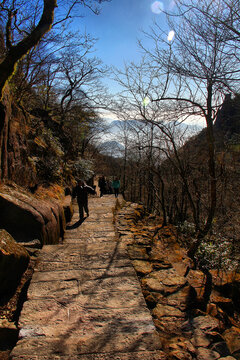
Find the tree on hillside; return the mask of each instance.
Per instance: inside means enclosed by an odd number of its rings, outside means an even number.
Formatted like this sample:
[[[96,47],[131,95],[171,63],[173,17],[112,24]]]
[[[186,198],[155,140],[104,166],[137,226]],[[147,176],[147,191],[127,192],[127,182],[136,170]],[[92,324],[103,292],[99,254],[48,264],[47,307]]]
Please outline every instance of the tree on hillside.
[[[208,6],[210,2],[204,0],[204,4],[199,4],[199,9],[205,10],[195,13],[196,1],[191,1],[188,11],[184,12],[182,6],[178,7],[179,17],[170,22],[171,29],[175,34],[174,40],[168,42],[160,26],[156,22],[147,37],[153,42],[153,49],[148,49],[142,43],[141,45],[149,59],[149,72],[152,66],[159,68],[158,76],[165,80],[165,86],[161,87],[158,96],[149,94],[154,102],[162,102],[166,101],[174,103],[176,110],[184,119],[191,116],[201,116],[205,119],[207,128],[206,132],[208,151],[208,166],[210,186],[209,191],[209,200],[206,219],[203,224],[197,224],[198,239],[189,253],[193,257],[203,237],[207,234],[211,227],[215,212],[217,201],[217,179],[219,175],[216,169],[215,144],[213,130],[213,125],[217,112],[223,101],[225,93],[236,91],[240,78],[240,63],[229,51],[232,47],[232,42],[225,27],[219,27],[217,23],[208,21],[204,13],[208,13]],[[197,219],[197,209],[189,198],[194,218]]]
[[[135,182],[139,187],[139,201],[143,201],[142,197],[145,198],[144,192],[147,192],[146,200],[149,210],[152,210],[153,202],[152,168],[151,164],[153,163],[153,130],[151,126],[144,124],[162,118],[160,115],[160,106],[156,103],[148,104],[149,100],[146,94],[158,84],[155,83],[156,75],[149,71],[148,63],[143,58],[141,62],[139,65],[133,63],[126,65],[124,71],[116,71],[116,80],[121,86],[123,90],[121,92],[118,96],[115,106],[115,112],[123,121],[124,119],[122,127],[129,133],[130,129],[132,133],[128,138],[125,135],[125,151],[129,152],[128,158],[135,158],[136,162],[140,164],[142,160],[145,162],[144,169],[140,165],[138,173],[140,182],[136,181]],[[126,188],[126,179],[130,176],[126,174],[127,163],[125,160],[125,165],[123,171],[124,177],[123,182]],[[129,146],[129,137],[132,139],[132,145]]]
[[[50,103],[55,106],[58,102],[58,93],[52,89],[53,83],[57,77],[57,70],[59,70],[59,58],[60,50],[69,48],[73,42],[67,29],[73,17],[80,16],[76,11],[79,10],[79,6],[83,6],[88,8],[95,13],[99,13],[97,5],[107,0],[59,0],[58,5],[56,0],[31,1],[23,0],[2,0],[0,4],[1,47],[0,51],[1,55],[0,64],[0,97],[3,98],[3,89],[6,84],[11,78],[13,74],[15,74],[10,91],[12,90],[20,105],[25,114],[25,109],[20,104],[29,105],[28,112],[35,107],[45,111],[44,117],[48,119],[48,112]],[[7,177],[8,169],[8,138],[9,134],[8,121],[6,109],[6,101],[4,100],[0,105],[0,178]],[[51,28],[52,36],[46,35]],[[65,34],[66,40],[61,43],[60,39],[63,39]],[[67,44],[68,39],[72,40]]]
[[[108,0],[73,0],[69,2],[60,1],[59,7],[61,16],[56,20],[54,25],[55,14],[55,10],[57,7],[57,0],[43,0],[43,4],[39,5],[38,0],[34,3],[25,0],[13,1],[4,0],[0,2],[1,16],[1,22],[2,28],[5,38],[5,50],[0,63],[0,94],[3,95],[3,89],[6,83],[13,73],[17,62],[31,50],[35,46],[36,46],[43,37],[51,28],[51,27],[69,19],[77,6],[82,5],[89,7],[93,11],[97,12],[97,10],[94,6],[94,3],[100,3]]]
[[[61,59],[58,64],[58,70],[55,82],[55,87],[58,93],[60,99],[60,123],[63,125],[66,118],[71,107],[77,104],[85,108],[91,108],[99,94],[104,93],[105,90],[100,81],[107,71],[100,60],[95,57],[91,58],[87,57],[89,52],[92,48],[92,44],[87,40],[85,45],[80,52],[75,51],[75,53],[66,52],[65,54],[61,53]]]
[[[164,179],[160,166],[164,159],[168,158],[175,157],[175,167],[182,171],[182,175],[184,175],[183,166],[178,154],[179,146],[183,144],[182,141],[183,134],[180,134],[177,128],[182,120],[175,108],[166,103],[150,101],[150,96],[157,96],[160,88],[163,92],[167,81],[167,77],[163,80],[158,75],[158,69],[156,65],[150,68],[146,57],[139,65],[131,63],[124,71],[118,71],[116,79],[124,90],[118,95],[118,105],[116,105],[117,113],[129,122],[131,119],[136,133],[134,137],[135,143],[131,145],[129,158],[134,158],[133,153],[135,153],[135,162],[139,164],[139,177],[142,182],[136,184],[139,188],[139,196],[138,201],[143,201],[150,211],[159,211],[159,203],[161,208],[164,219],[163,223],[166,224],[166,208],[165,204]],[[169,214],[169,219],[174,218]],[[167,208],[172,208],[172,205]]]
[[[202,0],[200,7],[198,0],[193,0],[189,2],[185,0],[177,0],[176,3],[177,11],[178,15],[188,12],[193,12],[201,16],[204,15],[204,18],[207,23],[215,24],[219,28],[224,29],[224,30],[228,36],[228,41],[232,40],[233,47],[239,47],[240,37],[240,4],[238,0],[220,0],[216,1]],[[233,50],[232,55],[237,54]],[[174,16],[174,13],[171,13],[170,16]]]

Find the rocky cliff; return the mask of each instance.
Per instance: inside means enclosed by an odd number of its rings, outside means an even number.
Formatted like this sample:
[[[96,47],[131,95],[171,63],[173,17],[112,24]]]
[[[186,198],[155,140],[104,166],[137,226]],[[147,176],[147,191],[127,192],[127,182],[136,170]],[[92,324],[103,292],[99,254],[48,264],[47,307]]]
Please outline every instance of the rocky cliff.
[[[15,185],[9,186],[1,184],[0,188],[0,211],[1,215],[0,220],[0,296],[8,293],[15,289],[23,273],[26,269],[29,259],[28,252],[31,256],[36,249],[40,248],[45,244],[56,244],[63,238],[66,225],[66,217],[68,222],[72,215],[71,196],[65,197],[62,189],[58,199],[49,196],[49,189],[42,190],[41,197],[38,193],[38,197]]]
[[[20,108],[16,106],[8,89],[6,89],[4,97],[0,105],[0,179],[9,179],[14,181],[20,185],[26,185],[31,184],[35,177],[31,163],[28,157],[27,138],[29,130],[28,122],[28,118]]]

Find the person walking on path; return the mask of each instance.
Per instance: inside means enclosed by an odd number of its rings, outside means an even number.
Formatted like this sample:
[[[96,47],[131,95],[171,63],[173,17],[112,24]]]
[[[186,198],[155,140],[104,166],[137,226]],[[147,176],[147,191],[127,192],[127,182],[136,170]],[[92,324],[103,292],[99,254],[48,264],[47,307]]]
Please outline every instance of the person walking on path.
[[[81,220],[83,219],[84,211],[86,212],[87,217],[89,216],[88,201],[88,193],[92,194],[96,194],[95,190],[91,187],[85,184],[86,183],[82,180],[79,180],[76,187],[73,190],[73,198],[77,197],[77,201],[79,209],[79,219]]]
[[[112,186],[114,190],[115,197],[117,198],[119,194],[120,182],[121,181],[117,178],[115,178],[112,183]]]
[[[102,197],[104,193],[105,195],[106,191],[106,181],[104,176],[101,176],[98,181],[98,185],[100,189],[100,197]]]

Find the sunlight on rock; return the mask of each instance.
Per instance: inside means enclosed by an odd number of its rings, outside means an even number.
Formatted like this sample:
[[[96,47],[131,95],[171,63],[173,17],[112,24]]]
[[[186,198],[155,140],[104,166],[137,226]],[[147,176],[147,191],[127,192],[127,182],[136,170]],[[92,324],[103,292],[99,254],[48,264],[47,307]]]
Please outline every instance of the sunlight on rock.
[[[151,6],[151,8],[152,12],[156,14],[160,14],[164,9],[164,5],[163,2],[159,1],[155,1]]]
[[[170,43],[173,39],[175,35],[175,33],[172,29],[170,32],[169,30],[168,38],[167,38],[169,42],[170,40]]]

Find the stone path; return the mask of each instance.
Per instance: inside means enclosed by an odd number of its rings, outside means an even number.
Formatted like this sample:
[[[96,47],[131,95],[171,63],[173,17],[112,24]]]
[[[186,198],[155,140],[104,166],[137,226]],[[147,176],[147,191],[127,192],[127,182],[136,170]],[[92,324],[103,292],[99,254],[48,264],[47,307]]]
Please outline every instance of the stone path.
[[[28,291],[28,299],[25,303],[19,320],[20,332],[20,338],[11,354],[11,359],[43,360],[41,359],[118,360],[163,360],[166,356],[160,351],[161,344],[142,294],[138,279],[129,259],[124,245],[117,237],[114,230],[112,209],[115,205],[115,198],[111,195],[100,198],[90,198],[90,217],[79,225],[77,211],[75,211],[72,221],[67,230],[64,242],[58,245],[45,245],[40,253],[37,266]]]

